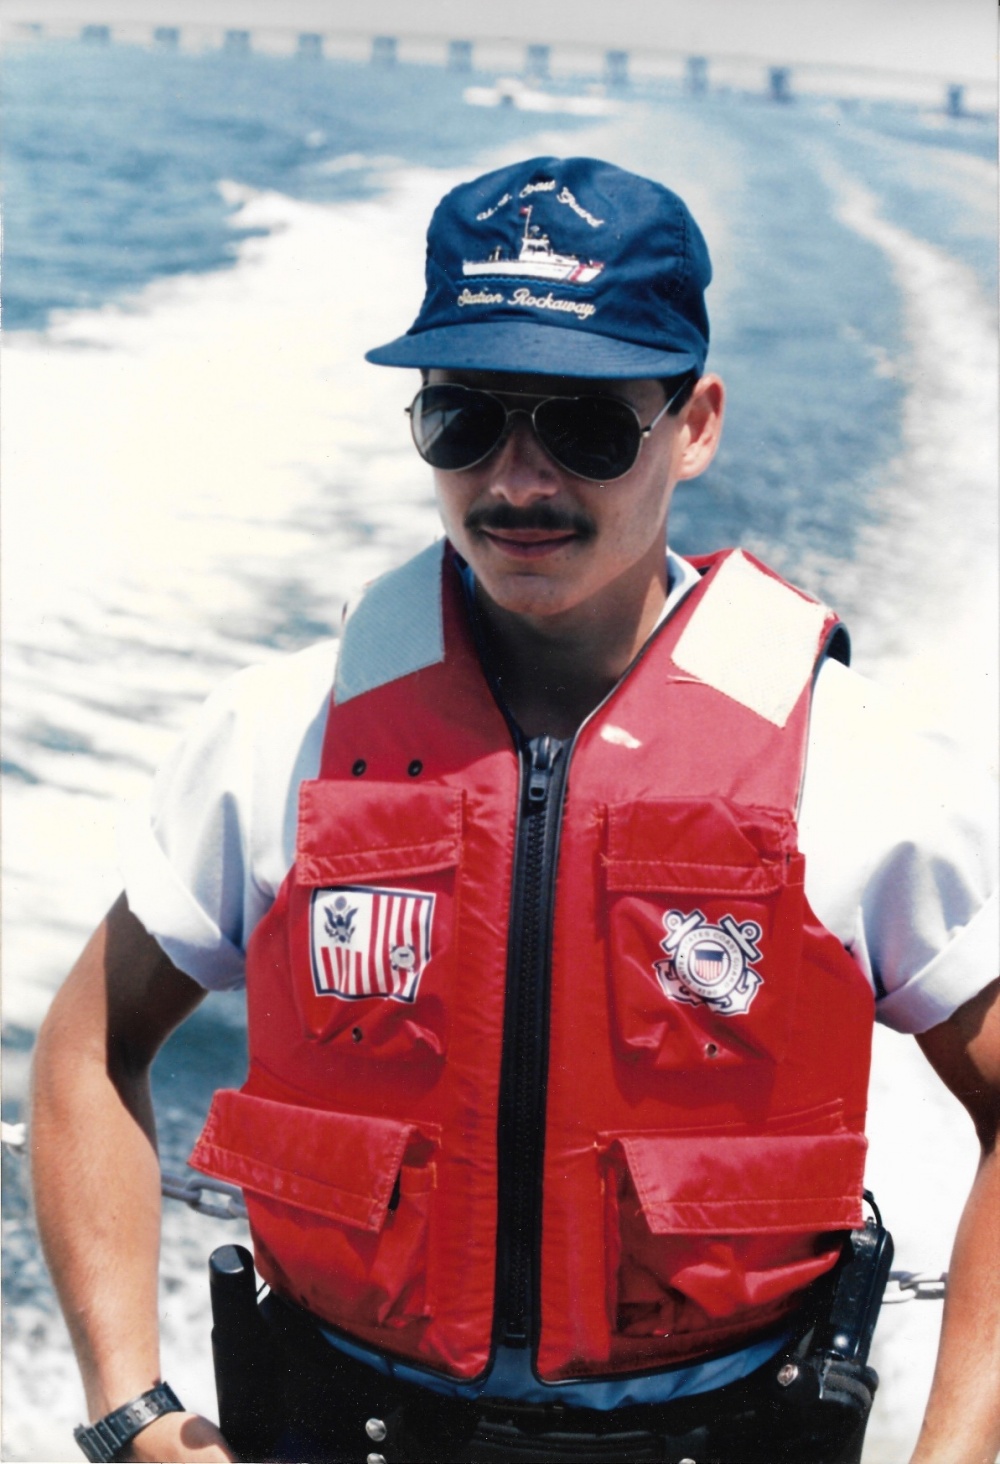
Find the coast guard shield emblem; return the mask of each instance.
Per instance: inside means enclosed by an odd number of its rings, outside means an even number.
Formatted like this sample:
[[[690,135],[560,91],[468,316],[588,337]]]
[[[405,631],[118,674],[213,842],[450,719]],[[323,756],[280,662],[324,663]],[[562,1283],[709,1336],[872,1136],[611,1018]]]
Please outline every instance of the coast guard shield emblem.
[[[754,921],[739,923],[730,915],[723,916],[717,925],[709,924],[700,909],[690,913],[672,910],[662,917],[667,936],[660,943],[667,957],[653,962],[661,988],[670,999],[692,1005],[705,1004],[722,1015],[733,1016],[747,1012],[763,980],[753,968],[753,963],[762,959],[758,944],[762,928]]]
[[[316,994],[347,1000],[381,997],[410,1004],[415,1000],[421,977],[431,957],[431,938],[435,898],[433,894],[391,889],[343,886],[314,890],[310,906],[310,946],[313,983]]]

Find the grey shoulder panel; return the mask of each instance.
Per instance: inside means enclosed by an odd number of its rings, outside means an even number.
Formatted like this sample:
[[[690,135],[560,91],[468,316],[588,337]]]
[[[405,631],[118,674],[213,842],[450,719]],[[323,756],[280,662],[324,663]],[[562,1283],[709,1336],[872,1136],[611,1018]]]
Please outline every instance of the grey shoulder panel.
[[[804,687],[810,682],[823,642],[823,630],[829,613],[824,605],[763,572],[737,550],[724,561],[680,637],[672,655],[676,665],[777,726],[784,727]]]
[[[342,638],[334,689],[335,703],[340,704],[444,659],[444,641],[441,578],[444,540],[440,540],[406,563],[375,580],[349,611]]]

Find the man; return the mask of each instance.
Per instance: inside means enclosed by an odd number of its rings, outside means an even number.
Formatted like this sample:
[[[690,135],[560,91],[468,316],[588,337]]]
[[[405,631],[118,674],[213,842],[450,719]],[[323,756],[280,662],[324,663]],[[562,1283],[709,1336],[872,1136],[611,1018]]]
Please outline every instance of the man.
[[[158,781],[152,823],[127,856],[126,888],[58,996],[38,1042],[33,1127],[38,1220],[84,1374],[91,1420],[105,1417],[160,1382],[155,1319],[159,1187],[147,1072],[158,1045],[212,987],[248,982],[250,1074],[242,1091],[218,1093],[193,1162],[244,1187],[268,1298],[250,1359],[280,1403],[264,1425],[272,1458],[481,1459],[857,1460],[874,1377],[822,1351],[855,1235],[862,1237],[863,1124],[872,1010],[917,1040],[975,1121],[984,1155],[955,1246],[936,1383],[913,1464],[986,1464],[1000,1447],[997,1118],[1000,1054],[991,842],[979,808],[959,807],[946,755],[900,730],[844,665],[846,639],[833,614],[737,551],[688,564],[666,548],[671,492],[711,463],[723,421],[723,383],[706,372],[708,250],[683,202],[660,186],[594,160],[543,158],[508,167],[448,194],[429,228],[426,300],[412,329],[368,359],[424,373],[411,413],[414,444],[433,469],[447,539],[371,586],[346,623],[334,681],[327,647],[245,674],[219,692]],[[123,1427],[133,1459],[235,1458],[216,1428],[155,1390]],[[862,1333],[873,1317],[853,1306],[844,1325]]]

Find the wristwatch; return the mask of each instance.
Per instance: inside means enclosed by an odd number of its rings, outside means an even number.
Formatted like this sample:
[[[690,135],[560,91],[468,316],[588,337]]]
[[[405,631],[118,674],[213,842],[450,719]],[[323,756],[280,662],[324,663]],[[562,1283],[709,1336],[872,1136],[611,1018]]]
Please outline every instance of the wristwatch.
[[[86,1459],[102,1464],[110,1464],[133,1438],[157,1418],[167,1413],[184,1410],[184,1406],[167,1383],[163,1382],[89,1425],[79,1425],[74,1430],[74,1437]]]

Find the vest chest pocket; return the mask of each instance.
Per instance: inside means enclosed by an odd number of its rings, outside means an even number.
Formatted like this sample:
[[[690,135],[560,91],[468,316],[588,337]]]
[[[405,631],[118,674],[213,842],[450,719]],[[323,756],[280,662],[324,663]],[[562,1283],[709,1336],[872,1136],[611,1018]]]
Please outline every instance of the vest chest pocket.
[[[626,1059],[662,1070],[724,1068],[755,1060],[779,1061],[784,1054],[798,993],[802,941],[804,858],[796,851],[794,823],[779,811],[741,807],[721,798],[697,803],[676,798],[607,808],[604,870],[610,1000],[615,1041]]]
[[[196,1168],[244,1188],[259,1270],[269,1284],[312,1313],[351,1330],[404,1328],[433,1315],[433,1289],[427,1273],[428,1237],[436,1179],[437,1130],[393,1120],[307,1108],[230,1089],[216,1093],[205,1128],[190,1159]]]
[[[302,784],[295,870],[289,901],[289,958],[295,1001],[308,1039],[336,1044],[358,1062],[416,1056],[431,1060],[443,1058],[447,1047],[452,976],[457,874],[461,860],[463,801],[462,791],[444,788],[317,781]]]

